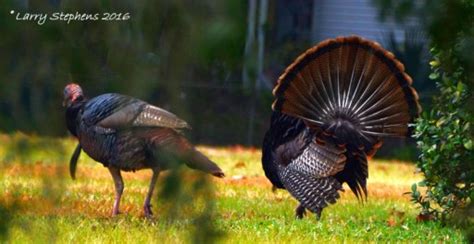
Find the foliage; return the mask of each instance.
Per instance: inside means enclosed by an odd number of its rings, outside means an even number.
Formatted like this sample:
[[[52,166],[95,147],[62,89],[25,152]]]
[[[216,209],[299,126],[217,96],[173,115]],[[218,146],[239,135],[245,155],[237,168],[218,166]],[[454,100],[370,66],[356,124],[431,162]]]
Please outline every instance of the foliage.
[[[417,163],[418,168],[423,172],[425,179],[412,187],[412,199],[421,206],[422,210],[421,214],[426,216],[431,215],[443,219],[452,214],[454,210],[465,207],[474,196],[474,158],[473,141],[471,135],[471,124],[468,119],[469,114],[463,107],[468,95],[468,91],[463,70],[460,66],[455,72],[447,72],[442,69],[440,57],[444,55],[439,49],[433,49],[434,60],[430,63],[433,70],[429,78],[437,81],[440,94],[434,98],[433,108],[422,116],[417,122],[414,136],[418,141],[418,145],[422,152]],[[417,186],[427,187],[425,196],[421,194]]]
[[[474,31],[474,0],[433,0],[411,1],[373,0],[380,8],[381,18],[393,17],[401,23],[406,23],[415,18],[419,21],[429,39],[434,59],[430,64],[433,70],[429,77],[437,82],[439,93],[434,96],[433,108],[427,112],[417,121],[415,137],[421,150],[421,155],[417,165],[424,174],[425,180],[412,186],[412,200],[420,205],[422,210],[421,219],[431,219],[435,217],[444,220],[448,217],[459,216],[453,213],[458,212],[473,213],[464,209],[472,201],[473,195],[474,166],[473,149],[473,137],[474,131],[472,127],[474,120],[474,97],[472,91],[474,91]],[[426,194],[422,194],[418,186],[426,187]],[[473,219],[472,215],[467,218]]]

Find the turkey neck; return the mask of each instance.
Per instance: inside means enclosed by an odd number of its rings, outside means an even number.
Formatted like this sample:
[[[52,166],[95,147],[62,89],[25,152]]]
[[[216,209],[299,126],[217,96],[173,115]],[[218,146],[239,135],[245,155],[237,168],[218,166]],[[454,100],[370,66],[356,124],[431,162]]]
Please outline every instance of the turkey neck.
[[[66,112],[65,115],[67,128],[70,132],[72,134],[76,137],[78,137],[78,133],[77,129],[78,125],[78,120],[80,113],[81,113],[86,101],[85,100],[73,103],[66,108]]]

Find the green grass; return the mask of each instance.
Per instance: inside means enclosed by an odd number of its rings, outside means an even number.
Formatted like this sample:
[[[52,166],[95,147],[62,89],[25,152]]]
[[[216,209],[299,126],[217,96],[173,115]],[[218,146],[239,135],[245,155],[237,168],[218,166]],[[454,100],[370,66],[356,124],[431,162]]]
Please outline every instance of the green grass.
[[[56,139],[27,136],[16,134],[10,136],[0,135],[0,204],[6,207],[13,218],[0,220],[9,224],[8,242],[17,243],[83,242],[92,243],[112,243],[186,242],[190,240],[194,228],[200,229],[201,225],[195,225],[194,217],[202,210],[203,203],[198,201],[181,202],[178,206],[179,213],[170,218],[169,211],[170,202],[157,196],[153,200],[154,220],[150,221],[142,217],[142,205],[151,172],[145,170],[134,173],[125,173],[125,190],[121,208],[124,213],[116,218],[109,217],[113,200],[113,183],[106,168],[82,154],[78,165],[77,180],[71,180],[67,172],[69,157],[73,150],[75,142],[70,139]],[[321,220],[317,221],[311,213],[302,220],[294,219],[294,212],[297,202],[284,191],[273,192],[261,169],[260,150],[237,147],[222,148],[200,147],[202,151],[221,166],[228,176],[224,180],[212,179],[215,196],[215,208],[212,222],[217,229],[223,233],[219,241],[232,243],[279,242],[307,243],[316,241],[357,242],[431,242],[438,241],[458,243],[464,241],[461,231],[435,222],[416,222],[418,211],[403,193],[408,191],[412,183],[420,179],[414,172],[414,166],[406,162],[381,160],[370,160],[369,197],[367,203],[360,203],[347,188],[337,203],[325,209]],[[184,182],[193,183],[194,174],[186,173]],[[163,184],[163,177],[159,177],[158,192]]]

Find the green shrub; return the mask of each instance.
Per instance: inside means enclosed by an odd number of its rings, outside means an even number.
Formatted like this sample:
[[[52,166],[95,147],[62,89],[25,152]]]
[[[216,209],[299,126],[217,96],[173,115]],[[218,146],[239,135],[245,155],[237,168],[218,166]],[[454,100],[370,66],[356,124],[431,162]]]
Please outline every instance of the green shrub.
[[[465,208],[474,196],[474,180],[472,128],[470,122],[471,116],[466,109],[466,104],[469,94],[466,84],[467,77],[461,65],[456,65],[454,70],[443,69],[441,61],[451,54],[433,47],[432,52],[434,59],[430,64],[432,68],[430,79],[437,81],[437,85],[440,92],[433,100],[432,110],[424,112],[417,122],[414,136],[421,151],[417,166],[424,175],[424,180],[412,186],[411,196],[413,201],[421,206],[420,219],[439,219],[444,220],[457,210]],[[419,187],[426,187],[426,192],[420,191]]]

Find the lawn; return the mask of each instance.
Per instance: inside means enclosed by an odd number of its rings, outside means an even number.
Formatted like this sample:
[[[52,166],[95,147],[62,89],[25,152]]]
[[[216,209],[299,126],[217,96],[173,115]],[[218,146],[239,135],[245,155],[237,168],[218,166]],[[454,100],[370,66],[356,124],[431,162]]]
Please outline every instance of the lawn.
[[[170,203],[156,196],[152,202],[155,215],[154,220],[147,220],[142,215],[142,205],[152,172],[144,171],[124,174],[125,190],[121,206],[122,214],[117,217],[110,217],[114,191],[112,180],[106,168],[82,154],[78,164],[77,179],[73,181],[68,174],[68,163],[75,144],[74,140],[45,138],[14,134],[0,136],[0,203],[3,207],[0,211],[0,231],[4,230],[3,225],[8,224],[8,242],[16,243],[77,242],[99,243],[124,242],[187,242],[191,238],[193,231],[204,226],[202,222],[195,221],[195,216],[204,206],[203,201],[193,201],[188,198],[188,202]],[[279,242],[307,243],[317,241],[356,242],[360,241],[383,242],[441,241],[458,243],[464,241],[461,231],[432,222],[416,222],[417,210],[403,193],[409,191],[411,184],[420,179],[411,163],[407,162],[372,159],[369,163],[368,200],[364,203],[359,202],[347,187],[340,200],[324,210],[321,220],[317,221],[312,214],[301,220],[294,219],[294,212],[297,202],[284,191],[273,192],[262,171],[260,161],[261,153],[259,149],[238,147],[215,147],[201,146],[198,148],[220,165],[227,175],[224,179],[211,179],[213,192],[215,192],[213,217],[204,221],[210,222],[220,233],[219,241],[232,243]],[[196,175],[185,171],[183,183],[194,184]],[[157,192],[161,189],[165,177],[160,177]],[[175,211],[171,211],[169,205],[176,205]]]

